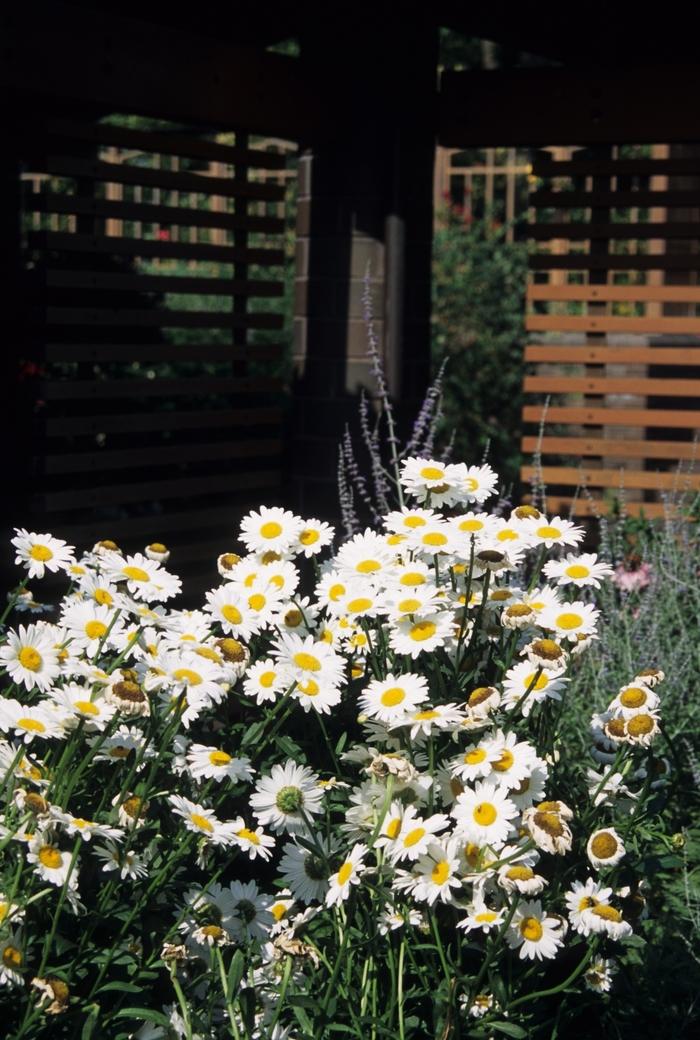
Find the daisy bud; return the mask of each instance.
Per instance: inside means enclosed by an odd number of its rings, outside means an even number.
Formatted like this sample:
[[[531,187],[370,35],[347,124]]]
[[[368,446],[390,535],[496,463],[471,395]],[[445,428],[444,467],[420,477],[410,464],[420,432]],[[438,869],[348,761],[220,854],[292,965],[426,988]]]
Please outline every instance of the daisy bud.
[[[146,556],[152,560],[161,563],[166,563],[170,556],[170,552],[164,544],[156,542],[147,546],[144,551]]]

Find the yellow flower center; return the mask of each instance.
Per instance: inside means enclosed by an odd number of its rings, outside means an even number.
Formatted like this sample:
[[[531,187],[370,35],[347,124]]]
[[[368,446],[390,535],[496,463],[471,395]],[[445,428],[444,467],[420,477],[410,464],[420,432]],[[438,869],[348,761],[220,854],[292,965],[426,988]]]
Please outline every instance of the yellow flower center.
[[[230,623],[236,625],[240,624],[242,620],[241,612],[234,605],[226,604],[221,607],[222,616]]]
[[[431,872],[431,879],[435,885],[440,886],[446,882],[450,875],[450,870],[449,863],[445,860],[441,860],[435,864]]]
[[[337,880],[339,886],[344,885],[350,878],[353,872],[353,864],[349,861],[345,861],[338,871]]]
[[[320,535],[317,530],[307,528],[302,531],[299,537],[299,540],[302,545],[307,546],[314,544],[319,540]]]
[[[422,526],[425,526],[427,522],[424,518],[416,515],[409,515],[404,518],[403,523],[404,526],[410,529],[415,529]]]
[[[600,918],[618,923],[622,920],[622,915],[617,909],[609,905],[600,903],[592,908],[591,912]]]
[[[459,530],[470,533],[473,532],[477,532],[483,529],[484,525],[483,521],[473,518],[462,521],[459,525]]]
[[[152,552],[161,554],[167,552],[167,548],[164,544],[160,543],[151,543],[148,547]]]
[[[440,480],[444,477],[445,473],[444,469],[434,466],[425,466],[420,471],[420,476],[429,481]]]
[[[401,825],[401,817],[397,817],[388,822],[386,829],[386,834],[391,840],[395,840],[400,831]]]
[[[534,873],[531,868],[521,865],[516,865],[511,867],[507,870],[506,875],[510,880],[517,881],[526,881],[530,880],[534,877]]]
[[[519,924],[519,929],[524,939],[533,942],[537,942],[543,937],[543,929],[539,920],[534,917],[524,917]]]
[[[509,749],[503,749],[503,750],[498,760],[493,763],[493,769],[499,772],[506,772],[514,765],[515,757]]]
[[[40,562],[46,562],[52,559],[54,555],[50,548],[42,544],[37,543],[32,546],[30,553],[31,558]]]
[[[483,911],[475,915],[474,920],[480,923],[491,923],[497,919],[497,913],[490,911]]]
[[[596,835],[591,842],[591,851],[597,859],[606,860],[614,857],[618,849],[618,842],[610,832],[605,831]]]
[[[428,721],[440,717],[440,713],[437,711],[432,709],[428,709],[423,711],[417,712],[412,718],[416,721]]]
[[[273,671],[268,671],[261,674],[259,678],[259,684],[264,688],[269,689],[274,684],[276,677],[276,673]]]
[[[426,579],[424,575],[420,572],[405,572],[400,579],[400,584],[409,587],[411,587],[424,584]]]
[[[647,695],[645,691],[639,688],[631,687],[620,694],[620,703],[627,708],[635,708],[639,707],[645,703],[647,699]]]
[[[255,846],[260,846],[260,837],[253,831],[245,827],[235,833],[238,837],[248,841]]]
[[[6,945],[3,950],[2,955],[2,960],[5,967],[11,970],[15,970],[21,967],[23,962],[23,957],[21,951],[12,945]]]
[[[347,604],[347,608],[350,613],[359,613],[371,609],[373,602],[372,600],[366,597],[360,597],[352,600]]]
[[[210,820],[198,813],[194,812],[190,816],[191,821],[197,828],[211,834],[214,831],[214,827]]]
[[[30,732],[42,733],[46,731],[46,726],[38,720],[28,717],[22,717],[17,720],[16,726]]]
[[[363,574],[376,572],[381,569],[381,563],[373,559],[367,559],[359,562],[356,566],[356,571]]]
[[[422,839],[426,833],[425,827],[416,827],[406,834],[403,840],[403,845],[408,848],[412,847]]]
[[[248,602],[249,605],[252,610],[259,611],[263,609],[266,603],[266,597],[260,593],[256,593],[249,597]]]
[[[413,613],[420,608],[421,604],[420,600],[413,598],[408,598],[399,602],[398,607],[402,613]]]
[[[565,574],[572,579],[582,579],[587,577],[591,574],[589,568],[581,564],[573,564],[565,569]]]
[[[481,747],[477,747],[467,752],[464,756],[464,761],[466,764],[473,765],[479,764],[485,760],[487,756],[487,752]]]
[[[345,586],[339,583],[336,583],[329,588],[328,594],[331,601],[336,602],[345,594]]]
[[[436,632],[436,626],[433,622],[425,620],[421,620],[412,625],[408,633],[409,637],[416,642],[421,642],[430,639]]]
[[[62,864],[62,856],[59,849],[50,845],[44,845],[39,849],[38,858],[42,865],[49,869],[59,869]]]
[[[21,649],[18,656],[18,660],[22,667],[33,672],[38,672],[41,668],[43,663],[43,659],[40,653],[34,647],[26,646]]]
[[[580,627],[583,623],[583,619],[581,615],[573,612],[565,612],[557,616],[556,623],[558,627],[567,630],[571,630]]]
[[[313,697],[317,695],[320,691],[320,687],[313,679],[309,679],[305,682],[299,684],[299,689],[302,694]]]
[[[270,907],[270,911],[277,922],[278,922],[286,915],[287,911],[287,906],[283,903],[277,903]]]
[[[523,686],[524,690],[540,691],[546,688],[549,684],[549,680],[543,671],[535,681],[536,673],[533,672],[524,679]]]
[[[435,547],[439,546],[443,546],[448,543],[448,538],[440,532],[429,532],[423,536],[422,541],[423,544]]]
[[[478,480],[473,477],[468,477],[465,481],[465,488],[469,491],[474,491],[478,489],[479,485]]]
[[[555,539],[560,538],[562,534],[561,530],[550,525],[544,525],[539,527],[536,531],[537,536],[546,539]]]
[[[113,598],[107,590],[98,588],[93,592],[93,599],[100,605],[111,605],[113,601]]]
[[[144,570],[136,566],[125,566],[121,572],[130,580],[136,582],[148,582],[150,579],[149,574]]]
[[[182,669],[177,669],[172,673],[172,677],[178,682],[182,682],[190,686],[197,686],[203,682],[201,675],[190,669],[186,668],[180,668]]]
[[[311,654],[306,652],[299,652],[294,655],[293,660],[294,662],[300,669],[308,671],[317,671],[321,670],[321,663],[318,658]]]
[[[578,911],[582,912],[587,909],[590,909],[598,905],[598,901],[591,896],[585,896],[580,899],[578,906]]]
[[[277,521],[268,521],[261,526],[260,531],[261,536],[266,539],[273,539],[278,537],[282,534],[283,528]]]
[[[107,625],[100,621],[96,620],[91,620],[86,623],[84,627],[85,633],[89,639],[98,639],[105,635],[107,631]]]
[[[406,696],[405,690],[399,687],[392,687],[383,692],[380,698],[382,705],[389,707],[397,706],[398,704],[402,703]]]
[[[230,755],[221,750],[215,750],[210,752],[208,757],[211,764],[218,767],[228,765],[232,759]]]
[[[500,542],[511,540],[518,540],[519,534],[513,530],[507,528],[501,530],[497,535],[497,540],[502,541]]]
[[[473,811],[473,817],[476,823],[480,826],[490,826],[497,820],[497,811],[491,803],[483,802],[476,805]]]
[[[654,729],[654,719],[648,714],[641,713],[636,715],[627,722],[627,731],[630,736],[642,736],[651,733]]]

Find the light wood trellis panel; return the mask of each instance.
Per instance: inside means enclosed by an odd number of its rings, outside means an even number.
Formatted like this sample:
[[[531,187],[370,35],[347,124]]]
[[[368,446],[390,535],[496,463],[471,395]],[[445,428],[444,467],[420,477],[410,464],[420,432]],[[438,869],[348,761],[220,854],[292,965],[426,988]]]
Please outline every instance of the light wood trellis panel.
[[[28,305],[22,345],[24,384],[32,411],[32,512],[17,521],[49,530],[83,548],[106,536],[131,552],[154,540],[172,545],[174,570],[196,570],[232,544],[240,513],[263,500],[280,500],[283,387],[273,370],[283,354],[283,315],[270,310],[271,301],[283,296],[285,155],[251,146],[248,136],[222,139],[200,128],[155,124],[156,129],[139,129],[126,119],[97,122],[55,119],[28,140],[22,180],[23,256]]]
[[[669,492],[700,489],[700,477],[695,471],[696,439],[700,426],[700,147],[657,145],[644,148],[603,146],[572,151],[569,159],[560,162],[543,152],[532,166],[538,183],[530,198],[532,220],[528,232],[533,244],[529,265],[526,362],[523,452],[530,456],[540,447],[548,510],[572,510],[576,515],[607,511],[622,488],[628,510],[655,517],[664,513]],[[522,479],[531,481],[536,472],[532,464],[522,467]],[[538,436],[544,413],[543,438]]]

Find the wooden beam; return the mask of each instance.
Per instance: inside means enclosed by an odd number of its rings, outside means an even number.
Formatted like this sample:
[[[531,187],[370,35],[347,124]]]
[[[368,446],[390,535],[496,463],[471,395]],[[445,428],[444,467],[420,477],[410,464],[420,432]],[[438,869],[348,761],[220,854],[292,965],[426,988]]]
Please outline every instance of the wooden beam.
[[[448,147],[534,145],[555,145],[617,143],[621,140],[641,143],[689,141],[697,137],[696,118],[688,99],[697,96],[700,86],[700,64],[678,64],[674,65],[608,68],[594,71],[588,65],[579,69],[527,69],[512,71],[445,71],[442,76],[439,98],[439,144]]]
[[[68,101],[148,116],[196,122],[298,140],[307,139],[325,123],[323,91],[312,85],[298,60],[279,54],[240,47],[185,31],[116,15],[112,8],[94,9],[56,2],[16,6],[5,19],[0,67],[0,81],[3,91],[35,98],[44,111],[49,101]]]

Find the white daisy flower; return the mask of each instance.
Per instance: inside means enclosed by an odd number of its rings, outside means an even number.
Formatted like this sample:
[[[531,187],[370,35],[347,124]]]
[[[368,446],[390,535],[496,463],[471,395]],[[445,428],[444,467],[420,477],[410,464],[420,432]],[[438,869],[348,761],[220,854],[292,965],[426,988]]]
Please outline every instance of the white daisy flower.
[[[171,574],[159,565],[142,554],[138,553],[133,556],[120,557],[118,554],[108,557],[105,566],[106,573],[113,582],[125,582],[129,593],[138,600],[149,602],[161,602],[171,598],[180,592],[182,584],[179,578]]]
[[[483,536],[493,530],[495,518],[484,512],[475,512],[471,510],[458,516],[449,519],[448,524],[452,527],[456,537],[460,539],[462,546],[466,546],[468,558],[472,538]]]
[[[545,794],[548,771],[546,763],[538,758],[528,776],[522,779],[516,786],[509,790],[508,796],[521,812],[535,803],[541,801]]]
[[[10,932],[0,939],[0,986],[17,987],[25,985],[22,973],[25,967],[25,954],[21,934]]]
[[[52,712],[49,708],[51,702],[46,701],[35,705],[23,705],[13,699],[0,700],[0,731],[7,733],[12,730],[26,743],[30,743],[34,738],[49,739],[61,739],[66,735],[65,716],[60,710]]]
[[[266,658],[257,662],[248,669],[243,685],[243,692],[246,696],[254,698],[259,705],[268,701],[273,702],[284,692],[288,685],[282,670],[272,658]]]
[[[396,553],[387,543],[386,536],[380,535],[368,528],[364,533],[358,534],[343,544],[334,561],[334,567],[340,572],[341,580],[360,579],[376,587],[385,585],[392,577],[396,566]]]
[[[378,923],[378,929],[380,934],[384,936],[405,926],[418,927],[422,925],[423,919],[421,912],[414,908],[399,909],[387,903],[384,910],[380,916]]]
[[[556,674],[552,671],[541,670],[533,666],[528,660],[515,665],[506,672],[503,682],[503,706],[509,710],[520,704],[520,712],[527,718],[535,705],[547,699],[560,700],[562,692],[569,681],[562,673]]]
[[[89,741],[91,748],[99,744],[99,750],[95,755],[94,761],[105,761],[117,764],[126,761],[131,754],[139,754],[141,761],[139,769],[143,769],[149,759],[153,758],[156,753],[155,749],[148,743],[142,731],[134,726],[130,727],[122,725],[112,734],[107,737],[95,736]]]
[[[17,631],[9,630],[7,634],[7,641],[0,649],[0,661],[15,684],[23,684],[28,691],[36,688],[45,691],[51,686],[60,673],[59,649],[55,646],[55,628],[38,624],[25,627],[20,625]]]
[[[614,570],[609,564],[599,561],[597,554],[592,553],[576,555],[570,553],[563,559],[546,561],[543,571],[548,580],[554,580],[561,586],[572,584],[578,587],[593,586],[600,589],[601,580],[612,576]]]
[[[478,781],[472,790],[468,789],[458,797],[452,811],[452,816],[456,819],[459,832],[469,841],[479,845],[488,844],[492,846],[502,845],[506,840],[512,828],[511,822],[518,814],[517,808],[503,789],[491,781]]]
[[[336,600],[331,602],[328,607],[329,612],[336,617],[348,617],[352,622],[362,617],[374,617],[383,610],[383,596],[365,582],[361,582],[356,579],[349,579],[345,585],[345,592]]]
[[[251,783],[255,772],[251,767],[249,757],[233,757],[222,749],[193,743],[189,745],[186,754],[186,759],[190,774],[195,780],[212,779],[219,782],[225,778],[238,782]]]
[[[633,930],[629,922],[624,920],[620,911],[611,905],[600,902],[587,912],[587,921],[595,933],[603,934],[614,940],[625,938],[632,934]]]
[[[575,881],[571,889],[565,893],[565,900],[568,912],[569,921],[573,929],[580,934],[587,936],[594,930],[589,920],[590,910],[600,904],[608,904],[613,892],[612,888],[604,888],[592,878],[588,878],[585,883]]]
[[[118,871],[121,879],[137,880],[148,876],[147,859],[130,849],[122,849],[112,842],[108,841],[105,846],[96,846],[94,852],[103,862],[102,871],[107,872]]]
[[[582,541],[585,533],[583,528],[557,516],[549,520],[543,516],[536,518],[529,517],[524,520],[524,524],[530,535],[533,544],[543,545],[548,548],[566,545],[575,546]]]
[[[368,850],[367,846],[362,844],[356,844],[347,855],[337,872],[331,875],[329,879],[329,887],[325,897],[325,902],[328,907],[346,900],[350,893],[351,886],[359,884],[365,867],[364,858]]]
[[[63,826],[71,837],[79,836],[87,843],[94,836],[99,838],[110,839],[116,842],[123,840],[123,832],[118,828],[87,819],[74,816],[54,806],[51,809],[52,818]]]
[[[74,560],[74,549],[64,541],[56,538],[49,534],[42,534],[30,533],[26,529],[15,528],[15,536],[10,542],[16,549],[15,564],[20,564],[26,567],[30,579],[37,578],[42,579],[47,570],[54,573],[60,570],[67,571]]]
[[[316,628],[316,624],[319,614],[319,608],[308,597],[296,598],[292,601],[282,600],[277,607],[271,619],[270,625],[289,632],[298,632],[304,634],[310,633]]]
[[[175,813],[183,819],[186,827],[190,831],[199,835],[212,844],[229,845],[233,843],[233,838],[229,828],[219,821],[213,811],[178,795],[170,795],[168,799]]]
[[[436,730],[452,729],[459,726],[464,718],[463,712],[453,704],[441,704],[423,708],[409,713],[391,725],[391,729],[402,727],[410,727],[410,739],[414,741],[419,734],[428,737]]]
[[[27,861],[35,865],[35,872],[46,882],[61,887],[68,881],[69,886],[76,888],[78,880],[77,861],[71,869],[72,853],[61,850],[46,833],[38,833],[29,843],[27,853]]]
[[[409,805],[402,816],[400,830],[394,842],[388,849],[394,862],[404,859],[415,860],[427,852],[428,847],[438,833],[446,828],[449,824],[449,817],[443,814],[434,814],[424,819],[419,815],[414,806]]]
[[[487,777],[491,771],[491,766],[499,757],[499,751],[489,738],[479,743],[468,746],[463,752],[448,763],[451,775],[457,777],[462,781],[470,782]]]
[[[228,894],[230,902],[230,915],[227,921],[227,926],[235,940],[266,939],[276,922],[269,909],[273,898],[260,892],[257,885],[254,881],[243,882],[231,881],[228,887]]]
[[[296,539],[290,546],[290,550],[309,558],[318,554],[326,547],[331,544],[336,533],[332,526],[315,518],[303,520],[303,526]]]
[[[463,465],[460,469],[460,492],[462,500],[481,504],[496,491],[498,483],[498,476],[488,464],[467,467]]]
[[[574,641],[580,637],[595,633],[597,622],[600,612],[591,605],[579,601],[575,601],[555,608],[547,608],[541,612],[539,623],[543,628],[556,632],[558,637]]]
[[[508,788],[515,788],[524,779],[529,776],[532,770],[540,761],[534,748],[527,741],[518,741],[516,734],[512,733],[505,734],[502,730],[498,730],[488,738],[489,747],[498,753],[491,765],[492,772],[491,779],[501,786]]]
[[[73,644],[83,650],[88,657],[93,658],[103,642],[106,647],[111,646],[111,639],[123,625],[114,609],[106,605],[101,606],[93,601],[74,604],[63,611],[61,621],[67,630]]]
[[[640,684],[630,684],[622,687],[618,695],[610,703],[609,710],[628,720],[641,711],[653,712],[659,707],[660,698],[656,693]]]
[[[289,759],[284,766],[274,765],[269,776],[261,777],[256,786],[255,791],[250,797],[250,804],[256,817],[263,826],[269,824],[274,831],[295,832],[306,828],[304,816],[309,817],[321,812],[323,803],[323,791],[318,785],[318,776],[306,767],[297,765]]]
[[[233,836],[235,844],[249,855],[249,859],[253,860],[259,857],[265,860],[269,860],[271,856],[271,851],[276,845],[275,839],[271,836],[266,834],[261,826],[254,829],[247,827],[243,818],[239,816],[236,820],[230,821],[227,825]]]
[[[77,683],[70,683],[61,688],[55,687],[49,691],[49,697],[61,707],[67,716],[65,724],[66,728],[74,728],[82,721],[86,731],[91,732],[104,730],[115,713],[117,708],[107,702],[103,694],[93,694],[87,685],[81,685]]]
[[[242,519],[240,529],[240,538],[246,546],[249,552],[262,553],[267,552],[284,553],[297,541],[304,527],[304,521],[290,511],[277,507],[269,507],[261,506],[258,511],[252,511]]]
[[[453,903],[455,896],[462,887],[462,879],[460,875],[460,861],[458,851],[459,841],[453,837],[447,840],[431,841],[425,853],[420,856],[410,872],[414,880],[410,890],[414,899],[433,905],[438,899],[444,903]]]
[[[505,915],[505,908],[495,909],[489,906],[481,899],[477,898],[469,909],[468,915],[457,923],[457,927],[468,932],[479,930],[487,934],[493,930],[498,930],[503,923]]]
[[[420,502],[429,501],[430,505],[440,506],[444,504],[451,505],[458,501],[460,496],[459,478],[462,474],[462,467],[455,464],[446,464],[432,460],[410,457],[402,461],[400,479],[402,485],[406,491]]]
[[[284,633],[273,645],[272,653],[283,672],[287,686],[295,681],[301,683],[312,680],[320,685],[336,687],[342,684],[344,677],[344,661],[327,643],[315,640],[313,636],[302,637],[291,633]]]
[[[592,960],[584,973],[584,981],[587,987],[593,991],[599,993],[604,993],[609,992],[612,987],[613,978],[618,969],[617,963],[614,959],[597,957]]]
[[[531,866],[522,862],[513,862],[498,869],[498,885],[509,893],[516,892],[527,896],[536,895],[542,891],[548,882],[544,877],[535,873]]]
[[[628,743],[635,744],[648,748],[660,731],[660,720],[658,715],[651,712],[643,711],[630,716],[625,719],[624,726],[625,736]]]
[[[398,510],[388,513],[383,519],[384,526],[388,531],[407,535],[418,529],[422,528],[437,520],[443,520],[442,516],[431,509],[425,509],[417,507],[410,508],[405,506]]]
[[[425,556],[432,557],[438,554],[451,553],[454,549],[453,530],[443,519],[435,517],[425,525],[414,529],[408,536],[406,544],[412,550]]]
[[[290,888],[295,898],[302,903],[307,904],[324,900],[331,871],[328,865],[328,861],[332,854],[332,847],[320,836],[317,841],[324,855],[322,859],[318,853],[289,842],[285,845],[279,867],[282,882]]]
[[[384,610],[392,622],[403,617],[418,617],[435,614],[439,610],[444,597],[433,584],[426,584],[410,589],[402,588],[387,592],[383,599]]]
[[[551,959],[556,957],[559,948],[563,945],[562,926],[561,919],[547,915],[539,901],[522,902],[516,909],[507,936],[510,949],[519,949],[519,959]]]
[[[414,710],[427,699],[429,691],[426,678],[413,673],[407,673],[397,676],[390,672],[384,680],[374,679],[359,697],[358,706],[362,713],[388,723],[405,718],[406,712]]]
[[[403,616],[392,622],[389,639],[391,647],[396,653],[410,656],[414,659],[424,652],[430,652],[444,645],[453,633],[453,617],[448,611],[440,611],[419,617]]]
[[[590,835],[586,847],[586,853],[593,867],[598,870],[616,865],[624,856],[626,851],[622,839],[614,828],[610,827],[597,830]]]

